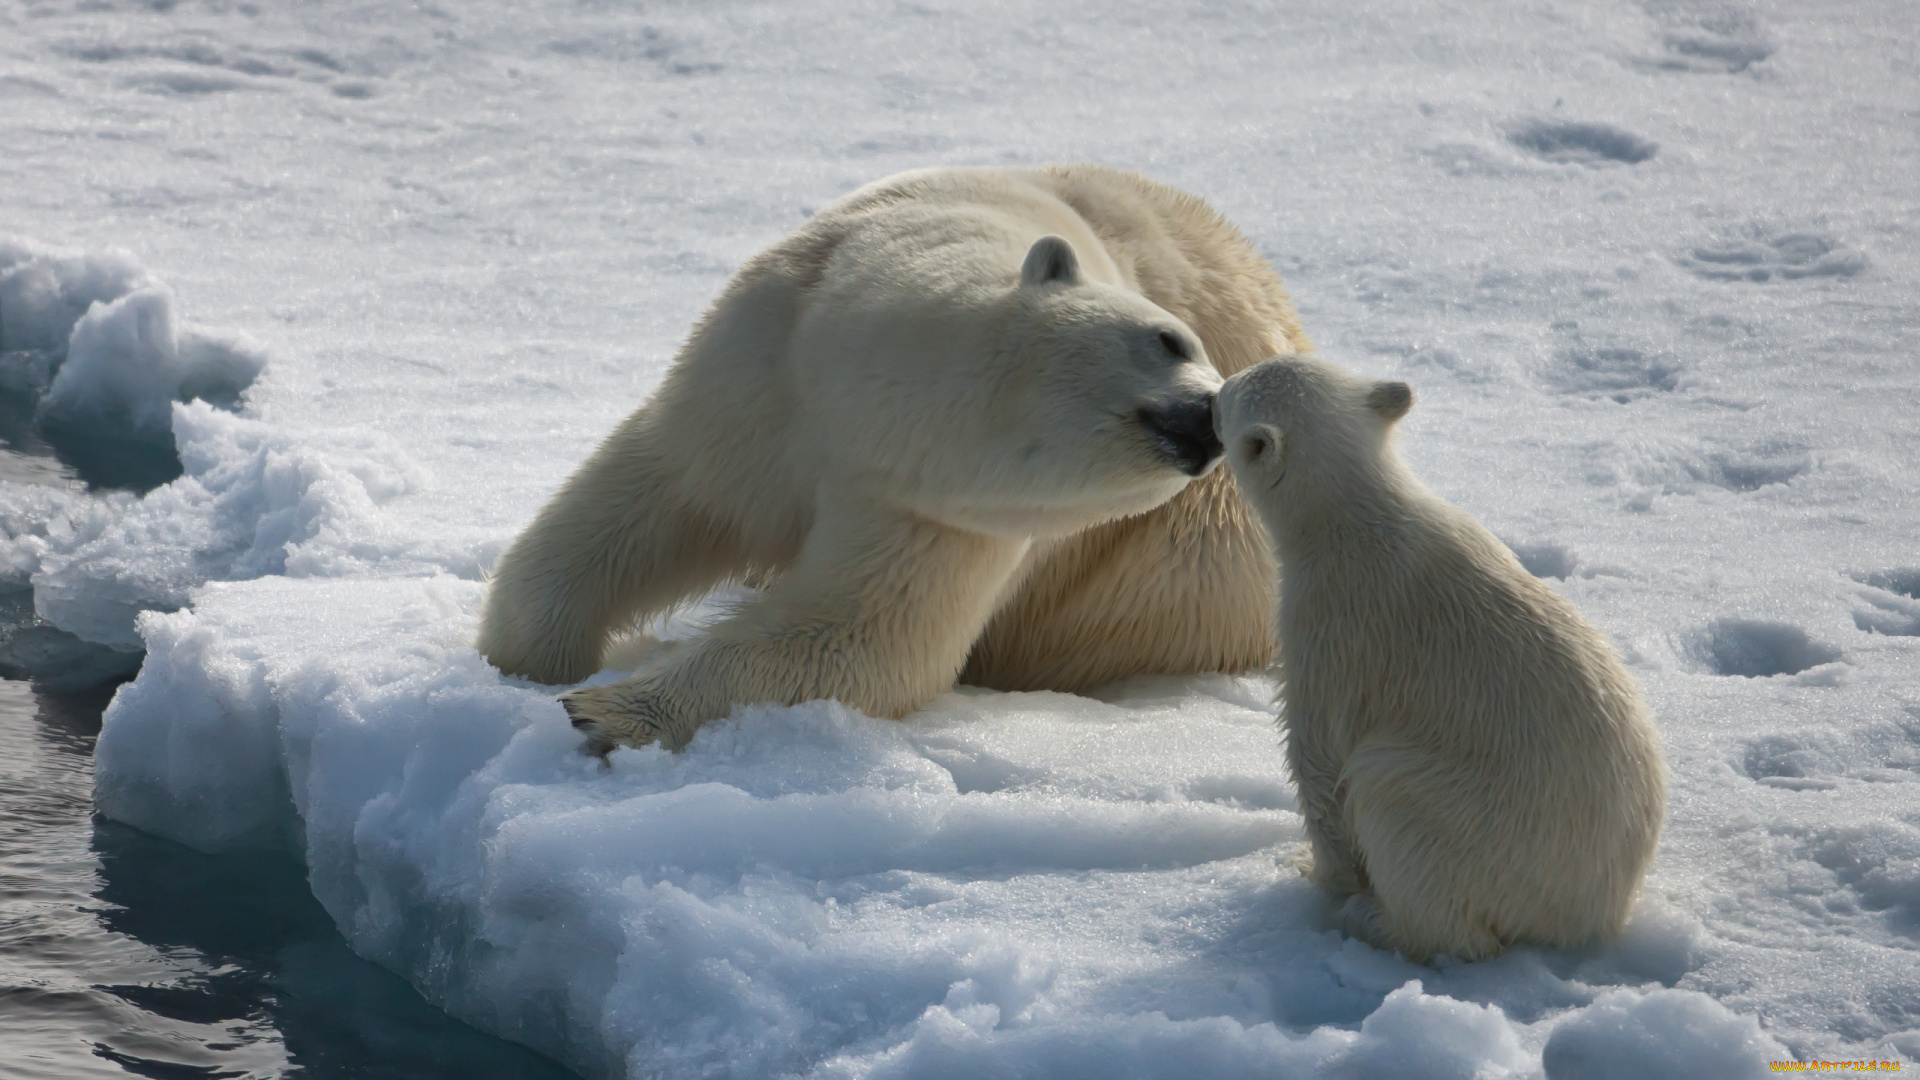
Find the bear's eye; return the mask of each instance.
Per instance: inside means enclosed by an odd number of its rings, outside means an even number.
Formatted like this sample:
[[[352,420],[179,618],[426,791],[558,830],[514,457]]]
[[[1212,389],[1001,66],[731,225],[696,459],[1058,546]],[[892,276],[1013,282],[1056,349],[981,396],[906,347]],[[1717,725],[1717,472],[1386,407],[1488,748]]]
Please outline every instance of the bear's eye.
[[[1191,359],[1190,352],[1185,341],[1172,332],[1163,330],[1158,335],[1160,345],[1166,352],[1182,360]]]

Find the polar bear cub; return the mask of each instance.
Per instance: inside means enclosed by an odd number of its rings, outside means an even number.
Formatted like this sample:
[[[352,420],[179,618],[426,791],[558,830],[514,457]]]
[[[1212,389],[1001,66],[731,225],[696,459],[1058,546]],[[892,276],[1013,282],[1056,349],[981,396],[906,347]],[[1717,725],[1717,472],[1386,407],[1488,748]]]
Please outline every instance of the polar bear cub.
[[[1254,366],[1228,380],[1217,398],[1216,425],[1239,488],[1266,522],[1281,564],[1278,668],[1288,753],[1312,847],[1312,879],[1347,899],[1340,916],[1348,932],[1420,962],[1440,953],[1467,960],[1490,957],[1516,941],[1566,948],[1618,934],[1656,846],[1666,787],[1658,738],[1638,691],[1607,641],[1560,596],[1533,578],[1502,543],[1469,515],[1439,499],[1414,477],[1392,448],[1391,429],[1413,403],[1406,383],[1363,380],[1315,358],[1289,357]]]

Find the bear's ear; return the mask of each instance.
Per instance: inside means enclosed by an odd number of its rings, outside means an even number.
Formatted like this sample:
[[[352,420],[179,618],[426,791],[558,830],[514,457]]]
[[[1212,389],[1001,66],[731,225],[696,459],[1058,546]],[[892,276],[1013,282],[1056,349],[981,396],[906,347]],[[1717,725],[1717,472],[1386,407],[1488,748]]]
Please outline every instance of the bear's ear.
[[[1059,235],[1046,235],[1035,241],[1026,257],[1022,272],[1022,283],[1028,287],[1051,283],[1074,285],[1079,283],[1078,259],[1070,243]]]
[[[1407,414],[1414,399],[1408,383],[1396,381],[1384,381],[1374,384],[1367,396],[1367,405],[1386,422],[1396,422]]]

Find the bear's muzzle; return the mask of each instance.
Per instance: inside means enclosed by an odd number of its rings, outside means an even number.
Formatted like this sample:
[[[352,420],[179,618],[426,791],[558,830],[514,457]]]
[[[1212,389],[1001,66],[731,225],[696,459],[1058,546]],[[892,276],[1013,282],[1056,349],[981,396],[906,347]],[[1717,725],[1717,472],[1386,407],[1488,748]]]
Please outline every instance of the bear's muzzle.
[[[1199,477],[1223,454],[1223,446],[1214,431],[1212,394],[1174,401],[1165,405],[1144,406],[1137,411],[1138,419],[1158,444],[1159,448],[1175,467],[1190,476]]]

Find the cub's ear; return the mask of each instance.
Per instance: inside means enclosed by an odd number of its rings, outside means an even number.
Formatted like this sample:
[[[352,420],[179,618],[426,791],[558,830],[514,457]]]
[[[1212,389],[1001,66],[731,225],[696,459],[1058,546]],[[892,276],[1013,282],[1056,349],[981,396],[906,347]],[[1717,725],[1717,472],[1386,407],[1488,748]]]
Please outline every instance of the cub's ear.
[[[1392,423],[1404,417],[1411,408],[1413,397],[1410,386],[1406,382],[1384,381],[1374,384],[1367,396],[1367,405],[1387,422]]]
[[[1064,238],[1057,235],[1046,235],[1037,240],[1032,246],[1025,260],[1022,271],[1022,283],[1028,287],[1051,283],[1075,285],[1080,281],[1078,259],[1070,243]]]

